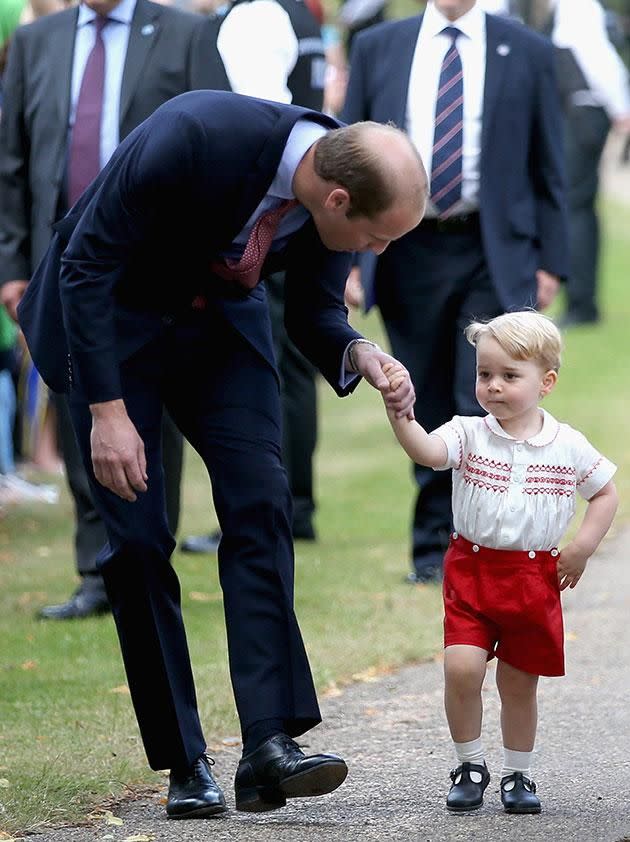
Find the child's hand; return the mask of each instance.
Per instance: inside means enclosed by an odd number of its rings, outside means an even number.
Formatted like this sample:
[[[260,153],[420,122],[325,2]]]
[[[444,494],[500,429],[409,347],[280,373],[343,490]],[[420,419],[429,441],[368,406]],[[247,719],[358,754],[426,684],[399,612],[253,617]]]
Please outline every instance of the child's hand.
[[[386,363],[382,369],[383,373],[388,377],[391,392],[394,392],[401,384],[405,379],[406,375],[406,371],[401,365],[393,363]]]
[[[580,548],[574,542],[570,542],[561,552],[557,564],[557,569],[559,585],[561,591],[568,587],[572,589],[577,585],[585,569],[589,556]]]

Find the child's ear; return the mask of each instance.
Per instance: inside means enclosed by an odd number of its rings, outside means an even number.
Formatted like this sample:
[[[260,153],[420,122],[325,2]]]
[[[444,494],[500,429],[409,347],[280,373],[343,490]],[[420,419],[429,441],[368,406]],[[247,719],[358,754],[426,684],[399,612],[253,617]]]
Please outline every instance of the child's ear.
[[[549,394],[556,384],[558,377],[558,373],[554,370],[548,370],[544,375],[542,379],[541,385],[540,398],[542,398]]]

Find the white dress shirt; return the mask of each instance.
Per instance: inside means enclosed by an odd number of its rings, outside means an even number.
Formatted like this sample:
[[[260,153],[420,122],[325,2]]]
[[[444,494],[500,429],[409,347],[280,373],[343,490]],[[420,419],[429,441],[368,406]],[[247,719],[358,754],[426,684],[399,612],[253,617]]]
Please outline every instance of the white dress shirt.
[[[464,214],[478,207],[483,101],[486,65],[486,29],[484,12],[476,6],[453,23],[440,13],[433,4],[429,3],[424,14],[411,67],[407,104],[406,129],[417,149],[430,177],[431,170],[436,101],[442,63],[451,43],[449,36],[440,33],[448,26],[454,26],[462,32],[457,41],[457,47],[462,61],[464,97],[462,184],[462,198],[454,213]],[[438,215],[435,207],[430,206],[427,213],[428,217]]]
[[[136,6],[136,0],[122,0],[108,16],[109,21],[102,31],[102,36],[105,49],[105,73],[102,118],[100,134],[100,163],[103,168],[119,144],[120,100],[123,73],[129,39],[131,22]],[[76,108],[83,76],[88,57],[95,43],[96,31],[93,22],[97,16],[95,12],[82,3],[78,13],[72,71],[71,88],[71,105],[69,119],[69,132],[75,123]]]
[[[538,434],[526,440],[517,440],[505,432],[494,416],[478,417],[457,416],[433,432],[445,441],[448,453],[447,462],[440,470],[453,469],[453,519],[455,531],[474,543],[491,548],[517,550],[550,550],[558,546],[575,512],[576,494],[588,500],[604,487],[616,472],[616,466],[597,451],[583,435],[541,409],[544,424]]]
[[[254,0],[238,5],[230,11],[220,28],[217,43],[217,47],[225,68],[232,91],[284,103],[291,103],[293,97],[287,86],[287,80],[294,68],[298,57],[298,42],[288,14],[275,0]]]

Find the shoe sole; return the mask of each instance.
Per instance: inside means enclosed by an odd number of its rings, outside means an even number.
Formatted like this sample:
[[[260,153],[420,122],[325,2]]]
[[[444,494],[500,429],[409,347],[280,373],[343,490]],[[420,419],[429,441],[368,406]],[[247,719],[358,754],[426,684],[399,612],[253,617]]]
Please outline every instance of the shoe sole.
[[[172,820],[199,819],[208,818],[221,815],[227,811],[227,805],[214,805],[199,808],[185,812],[172,814],[167,813],[168,818]]]
[[[483,805],[483,800],[479,803],[472,806],[461,807],[457,807],[446,805],[447,811],[457,813],[471,812],[480,809]]]
[[[347,776],[348,770],[345,763],[336,761],[321,764],[316,767],[285,779],[277,788],[261,787],[252,787],[239,790],[236,794],[236,810],[244,812],[265,812],[285,807],[287,798],[310,797],[327,794],[338,788],[344,781]]]
[[[510,814],[537,814],[541,813],[541,807],[535,808],[526,808],[522,809],[514,808],[504,808],[504,812]]]

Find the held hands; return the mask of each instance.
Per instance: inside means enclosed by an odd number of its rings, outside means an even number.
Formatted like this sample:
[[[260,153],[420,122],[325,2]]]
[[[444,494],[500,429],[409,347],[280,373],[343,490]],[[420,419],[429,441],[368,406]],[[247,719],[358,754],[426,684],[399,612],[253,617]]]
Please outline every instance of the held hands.
[[[558,277],[542,269],[536,271],[537,293],[537,305],[542,312],[549,307],[558,293],[560,286],[560,281]]]
[[[17,307],[21,300],[28,284],[27,280],[12,280],[4,283],[0,289],[0,301],[5,307],[11,318],[16,322],[18,321],[17,314]]]
[[[128,415],[122,399],[91,405],[93,419],[91,435],[92,462],[96,479],[105,487],[123,499],[133,503],[137,498],[135,492],[143,492],[147,490],[146,462],[144,444]]]
[[[413,407],[415,400],[415,391],[408,372],[399,362],[376,346],[364,343],[354,345],[353,355],[357,371],[375,388],[381,392],[387,409],[393,412],[397,418],[407,417],[414,420]],[[384,367],[389,364],[394,365],[398,368],[398,384],[395,391],[391,389],[390,382],[384,371]]]
[[[589,555],[572,540],[561,552],[557,564],[557,570],[559,586],[561,591],[565,590],[568,587],[572,589],[577,585],[586,567],[588,561]]]

